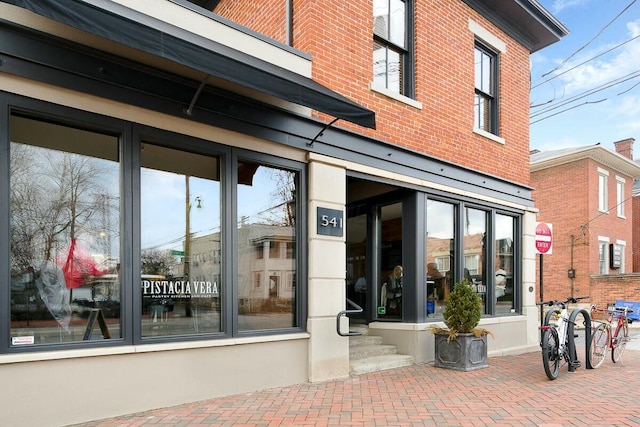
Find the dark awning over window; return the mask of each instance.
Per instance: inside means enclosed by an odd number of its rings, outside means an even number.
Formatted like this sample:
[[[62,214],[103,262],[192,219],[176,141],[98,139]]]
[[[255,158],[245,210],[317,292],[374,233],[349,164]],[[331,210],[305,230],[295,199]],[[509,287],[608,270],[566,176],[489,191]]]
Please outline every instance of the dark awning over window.
[[[53,20],[129,47],[176,62],[215,77],[283,99],[368,128],[375,128],[375,113],[306,77],[205,38],[108,0],[91,0],[92,4],[79,0],[0,0],[2,2],[18,6]]]

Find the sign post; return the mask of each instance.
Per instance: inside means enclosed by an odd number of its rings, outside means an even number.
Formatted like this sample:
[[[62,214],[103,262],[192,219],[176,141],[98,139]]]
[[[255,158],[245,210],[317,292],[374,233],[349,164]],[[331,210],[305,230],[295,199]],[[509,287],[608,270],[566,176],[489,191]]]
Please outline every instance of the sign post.
[[[543,260],[544,254],[551,254],[552,252],[553,235],[552,228],[552,224],[540,222],[536,223],[535,236],[535,247],[536,253],[540,255],[539,260],[540,260],[539,264],[540,278],[539,292],[540,302],[544,301],[543,280]],[[542,304],[540,307],[540,320],[542,326],[544,316]]]

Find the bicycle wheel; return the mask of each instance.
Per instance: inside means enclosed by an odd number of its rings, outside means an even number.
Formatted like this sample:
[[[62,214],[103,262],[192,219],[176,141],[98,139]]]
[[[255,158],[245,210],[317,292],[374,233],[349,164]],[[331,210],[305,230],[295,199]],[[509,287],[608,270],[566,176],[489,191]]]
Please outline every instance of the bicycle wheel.
[[[559,352],[559,339],[557,331],[551,328],[544,331],[542,338],[542,354],[543,364],[547,377],[552,380],[556,379],[559,373],[561,360],[561,356]]]
[[[614,363],[620,362],[626,346],[626,344],[629,339],[628,323],[627,325],[626,321],[620,328],[617,332],[617,336],[613,337],[613,342],[611,356]]]
[[[609,345],[610,340],[609,329],[603,324],[601,324],[593,331],[588,354],[591,367],[595,369],[601,366],[605,358]]]

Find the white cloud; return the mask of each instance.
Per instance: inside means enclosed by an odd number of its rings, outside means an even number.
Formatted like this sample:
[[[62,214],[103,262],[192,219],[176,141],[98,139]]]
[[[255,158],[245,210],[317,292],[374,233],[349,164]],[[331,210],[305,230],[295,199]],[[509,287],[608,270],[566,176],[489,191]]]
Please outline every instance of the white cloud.
[[[552,13],[557,14],[566,9],[580,7],[588,3],[591,0],[556,0],[552,2],[551,7],[549,7]]]

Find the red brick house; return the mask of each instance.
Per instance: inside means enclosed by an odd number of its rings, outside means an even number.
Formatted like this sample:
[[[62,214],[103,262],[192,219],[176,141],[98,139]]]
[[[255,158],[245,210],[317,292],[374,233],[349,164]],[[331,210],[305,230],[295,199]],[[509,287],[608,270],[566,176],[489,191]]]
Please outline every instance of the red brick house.
[[[635,270],[634,261],[638,219],[633,207],[637,201],[635,183],[640,174],[640,166],[632,160],[634,138],[615,142],[615,152],[599,144],[556,150],[531,152],[531,184],[534,189],[533,197],[539,210],[537,221],[551,223],[553,227],[553,254],[544,256],[543,270],[544,299],[560,299],[569,296],[591,295],[591,301],[604,304],[620,299],[638,300],[640,296],[636,288],[638,277],[632,274]]]

